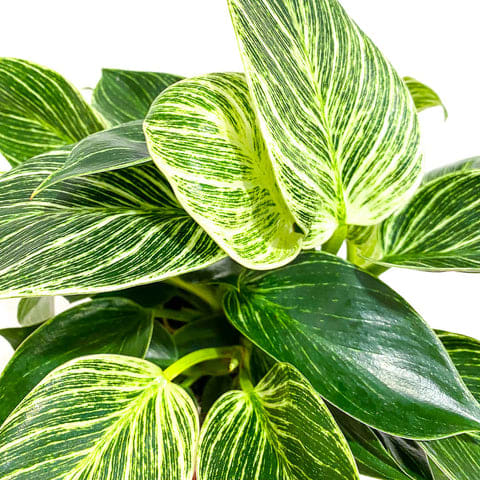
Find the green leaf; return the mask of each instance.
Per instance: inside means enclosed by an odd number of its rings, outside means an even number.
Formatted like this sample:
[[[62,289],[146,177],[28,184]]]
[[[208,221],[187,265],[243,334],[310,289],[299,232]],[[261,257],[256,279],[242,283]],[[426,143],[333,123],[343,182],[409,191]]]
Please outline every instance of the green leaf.
[[[161,368],[165,369],[179,359],[178,350],[174,340],[172,336],[159,322],[155,321],[154,323],[151,341],[150,345],[145,357],[147,360],[155,364]]]
[[[17,310],[17,317],[19,324],[26,327],[39,324],[53,317],[55,313],[54,302],[54,297],[34,297],[30,298],[20,299]]]
[[[246,267],[258,269],[271,268],[288,263],[298,254],[301,248],[301,235],[295,232],[295,222],[286,205],[275,181],[269,157],[257,122],[257,118],[250,104],[250,96],[243,74],[213,74],[182,81],[168,89],[154,102],[145,121],[145,131],[150,152],[154,161],[169,180],[181,204],[190,214],[232,258]]]
[[[193,402],[183,389],[167,380],[159,368],[143,360],[113,355],[99,355],[74,360],[56,369],[27,396],[0,429],[0,479],[12,480],[40,479],[44,480],[73,479],[97,479],[108,480],[131,479],[154,480],[191,480],[194,472],[194,458],[198,432],[198,416]]]
[[[426,85],[410,77],[405,77],[404,80],[411,94],[418,112],[421,112],[427,109],[437,107],[442,107],[444,112],[445,118],[446,120],[448,117],[448,112],[439,95],[432,89]]]
[[[305,375],[320,394],[339,408],[361,421],[390,434],[412,438],[436,438],[452,434],[480,429],[480,407],[465,387],[446,352],[436,336],[406,301],[379,280],[337,257],[318,252],[305,254],[287,267],[264,273],[248,272],[241,276],[237,289],[231,288],[224,298],[224,308],[230,320],[249,339],[279,361],[291,363]]]
[[[103,124],[87,104],[75,88],[56,72],[23,60],[8,58],[0,58],[0,151],[13,166],[35,156],[62,146],[77,142],[89,135],[104,128]]]
[[[93,94],[93,105],[108,121],[113,126],[135,120],[141,120],[145,117],[152,102],[165,88],[183,78],[178,76],[164,73],[144,72],[113,69],[103,69],[101,79],[97,85]]]
[[[175,332],[174,339],[178,349],[180,358],[194,351],[202,349],[229,346],[238,344],[238,331],[234,330],[223,315],[214,315],[196,320],[187,324],[179,329]]]
[[[16,350],[27,337],[36,330],[37,326],[31,326],[27,327],[13,328],[0,329],[0,336],[7,340],[13,349]]]
[[[142,121],[136,121],[125,124],[91,135],[74,146],[65,163],[42,182],[40,186],[35,190],[34,195],[51,186],[67,179],[98,173],[115,170],[146,163],[151,161],[145,141]]]
[[[43,191],[33,200],[29,200],[30,194],[43,179],[62,166],[70,150],[64,149],[34,159],[0,177],[0,297],[84,294],[90,294],[121,289],[158,281],[168,277],[202,268],[221,259],[224,255],[207,235],[178,204],[165,179],[153,164],[130,168],[64,181],[54,188]]]
[[[431,442],[422,442],[423,446],[437,466],[452,480],[471,480],[480,477],[480,434],[465,434]],[[437,333],[467,386],[479,402],[480,400],[480,341],[461,335],[441,331]]]
[[[255,106],[280,188],[297,222],[308,235],[305,246],[317,246],[327,241],[342,224],[371,225],[379,222],[403,205],[417,187],[421,168],[421,155],[419,151],[419,130],[414,103],[405,84],[371,41],[348,16],[336,0],[229,0],[231,13]]]
[[[276,480],[298,480],[322,478],[335,479],[359,479],[353,458],[346,442],[322,400],[312,387],[294,368],[286,364],[279,364],[273,368],[254,390],[247,392],[233,391],[222,396],[211,409],[202,428],[199,447],[198,480],[230,479],[241,480],[261,479]]]
[[[356,255],[366,261],[388,267],[392,266],[434,271],[443,271],[452,270],[468,272],[480,272],[480,161],[476,158],[455,164],[430,173],[421,187],[405,207],[369,233],[366,239],[353,239]]]
[[[128,355],[138,357],[144,357],[152,336],[153,320],[152,313],[126,299],[100,299],[84,303],[72,308],[53,318],[37,329],[17,350],[0,377],[0,424],[32,389],[50,372],[67,361],[90,354],[111,353]]]

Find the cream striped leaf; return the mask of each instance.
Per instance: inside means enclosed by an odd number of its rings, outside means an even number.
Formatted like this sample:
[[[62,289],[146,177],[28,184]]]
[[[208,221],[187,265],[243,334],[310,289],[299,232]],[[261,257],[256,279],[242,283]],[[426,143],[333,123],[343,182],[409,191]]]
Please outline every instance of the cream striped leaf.
[[[56,72],[23,60],[8,58],[0,58],[0,151],[13,166],[37,155],[71,143],[75,143],[89,135],[104,128],[103,124],[74,87]]]
[[[376,224],[403,205],[418,185],[421,166],[418,123],[414,104],[405,84],[371,41],[348,16],[337,0],[229,0],[232,17],[251,90],[278,181],[283,194],[298,223],[308,234],[307,246],[316,246],[323,243],[343,224],[368,225]]]
[[[5,480],[99,480],[159,480],[191,480],[194,472],[194,459],[199,425],[196,408],[188,394],[180,387],[168,381],[158,367],[143,360],[113,355],[97,355],[74,360],[54,370],[25,398],[0,429],[0,479]]]
[[[434,171],[427,175],[424,183],[405,207],[380,225],[362,237],[354,238],[352,247],[359,258],[389,267],[394,266],[436,271],[453,270],[469,272],[480,272],[480,159],[474,158]]]
[[[120,169],[145,163],[151,162],[143,131],[143,121],[139,120],[120,125],[109,130],[105,130],[91,135],[74,146],[65,163],[42,182],[34,192],[34,196],[43,190],[61,181],[71,178]]]
[[[451,480],[472,480],[480,477],[480,434],[465,434],[431,442],[423,442],[423,446],[440,470]],[[480,341],[454,333],[442,332],[436,332],[444,345],[467,386],[479,402],[480,400]]]
[[[69,153],[68,148],[38,157],[0,177],[0,297],[82,294],[111,291],[152,282],[202,268],[221,259],[225,256],[208,236],[178,204],[165,179],[154,165],[150,164],[68,180],[42,192],[32,200],[28,200],[31,194],[41,181],[63,165]]]
[[[287,266],[267,272],[244,271],[235,285],[230,286],[224,300],[225,314],[239,331],[276,360],[292,364],[310,381],[315,389],[332,404],[364,423],[395,436],[417,439],[438,438],[465,432],[480,431],[480,406],[465,386],[438,338],[409,304],[385,284],[338,257],[320,252],[304,254]]]
[[[324,478],[334,480],[358,479],[358,473],[351,453],[343,436],[321,398],[299,372],[287,364],[277,364],[257,386],[254,390],[246,392],[236,391],[228,392],[217,401],[210,411],[202,428],[199,450],[198,480],[307,480]]]
[[[404,80],[414,101],[416,108],[419,113],[427,109],[437,107],[442,107],[446,120],[448,117],[448,112],[439,95],[432,89],[426,85],[410,77],[405,77]]]
[[[145,130],[150,152],[154,161],[170,181],[180,202],[191,215],[234,260],[249,268],[256,269],[273,268],[291,261],[301,250],[301,235],[295,232],[295,222],[282,197],[274,178],[269,157],[250,102],[250,98],[243,74],[212,74],[180,82],[166,90],[154,103],[145,121]]]
[[[142,120],[146,115],[153,100],[167,87],[183,78],[176,75],[164,73],[134,71],[115,69],[103,69],[101,78],[94,91],[92,101],[93,105],[111,125],[117,125],[135,120]]]

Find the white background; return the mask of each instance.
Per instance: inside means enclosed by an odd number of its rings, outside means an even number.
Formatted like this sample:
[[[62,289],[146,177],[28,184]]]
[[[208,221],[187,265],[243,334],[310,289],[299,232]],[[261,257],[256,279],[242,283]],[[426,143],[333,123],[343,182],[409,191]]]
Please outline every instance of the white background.
[[[171,72],[188,76],[216,71],[241,71],[242,67],[226,6],[226,0],[146,0],[128,1],[84,0],[77,2],[58,0],[30,1],[0,2],[0,55],[24,58],[47,66],[60,72],[80,88],[95,86],[102,67]],[[480,30],[478,26],[480,7],[478,0],[458,0],[454,2],[443,0],[405,0],[398,2],[379,0],[343,0],[343,4],[355,20],[373,39],[402,75],[413,76],[436,89],[446,104],[451,116],[445,124],[440,108],[421,114],[426,170],[465,158],[480,154]],[[477,306],[480,283],[479,276],[453,273],[433,274],[398,269],[387,272],[382,278],[405,297],[433,327],[449,330],[480,337],[480,320]],[[15,325],[15,301],[0,302],[0,326]],[[0,367],[9,355],[8,347],[0,343]]]

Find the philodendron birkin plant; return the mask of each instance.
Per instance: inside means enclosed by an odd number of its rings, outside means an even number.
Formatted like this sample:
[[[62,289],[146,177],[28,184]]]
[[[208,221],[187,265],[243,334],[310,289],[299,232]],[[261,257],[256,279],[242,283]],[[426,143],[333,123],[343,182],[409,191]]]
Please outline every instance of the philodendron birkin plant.
[[[89,105],[72,85],[55,72],[22,59],[0,59],[0,150],[13,168],[0,177],[0,298],[21,297],[18,314],[21,328],[0,331],[16,349],[0,380],[0,480],[274,480],[359,479],[359,473],[385,480],[480,480],[480,342],[456,334],[431,330],[415,309],[377,277],[391,266],[432,271],[480,272],[480,159],[469,159],[423,175],[417,112],[443,104],[433,90],[414,79],[402,78],[335,0],[229,0],[229,6],[244,66],[244,73],[215,73],[186,79],[163,73],[105,70]],[[72,307],[55,317],[52,306],[54,296],[66,296]],[[346,242],[346,259],[336,255]]]

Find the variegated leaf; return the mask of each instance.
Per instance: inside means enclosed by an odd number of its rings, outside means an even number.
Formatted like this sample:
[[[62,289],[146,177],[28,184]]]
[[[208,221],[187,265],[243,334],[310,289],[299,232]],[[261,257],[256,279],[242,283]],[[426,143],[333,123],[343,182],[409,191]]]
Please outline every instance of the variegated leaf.
[[[295,222],[284,201],[272,173],[270,160],[251,105],[247,86],[242,74],[212,74],[205,76],[182,81],[166,90],[154,103],[145,121],[145,130],[150,152],[154,161],[170,181],[181,204],[230,256],[244,266],[255,269],[273,268],[291,261],[301,250],[301,235],[295,232]]]
[[[97,355],[74,360],[54,370],[25,398],[0,429],[0,479],[5,480],[67,480],[123,480],[191,480],[194,472],[195,449],[198,433],[198,414],[190,397],[182,388],[168,381],[158,367],[143,360],[113,355]]]
[[[151,162],[145,140],[142,121],[133,121],[92,135],[75,145],[62,167],[55,171],[42,182],[34,192],[33,196],[59,182],[72,178],[98,173],[115,170]]]
[[[0,376],[0,425],[25,396],[50,372],[67,361],[90,354],[110,353],[128,355],[143,358],[148,350],[152,336],[153,322],[153,313],[128,300],[119,298],[93,300],[79,305],[56,316],[41,326],[21,344]]]
[[[410,77],[405,77],[404,80],[411,94],[418,112],[421,112],[427,109],[437,107],[442,107],[446,120],[448,117],[448,112],[439,95],[432,89],[426,85]]]
[[[339,226],[346,224],[361,225],[376,224],[403,205],[418,184],[421,167],[418,124],[414,103],[404,83],[373,43],[348,16],[337,0],[228,0],[254,102],[260,117],[260,123],[281,190],[298,223],[308,234],[307,246],[316,246],[325,242]]]
[[[93,105],[111,125],[117,125],[135,120],[141,120],[145,117],[152,102],[165,88],[183,78],[178,76],[164,73],[132,71],[115,69],[103,69],[101,79],[97,85],[93,94]]]
[[[7,58],[0,58],[0,151],[13,166],[37,155],[68,144],[76,143],[87,136],[104,128],[103,124],[74,87],[56,72],[23,60]]]
[[[423,442],[423,446],[437,466],[449,480],[472,480],[480,477],[480,434],[465,434],[431,442]],[[445,332],[436,332],[444,345],[467,386],[479,402],[480,400],[480,341],[461,335]]]
[[[25,327],[40,324],[53,317],[55,312],[54,303],[54,297],[32,297],[21,299],[19,302],[17,310],[17,319],[19,324]]]
[[[338,257],[319,252],[303,255],[286,267],[266,272],[248,271],[241,275],[236,285],[230,286],[224,300],[224,309],[229,319],[240,332],[278,361],[291,363],[305,375],[317,391],[330,402],[350,415],[375,428],[393,435],[416,439],[438,438],[459,433],[480,430],[480,407],[465,386],[438,338],[409,304],[385,284]]]
[[[198,480],[271,480],[352,479],[359,479],[352,455],[344,438],[319,395],[297,370],[286,364],[277,364],[253,390],[244,392],[238,391],[228,392],[217,401],[211,409],[202,428],[199,447]]]
[[[178,204],[165,179],[153,164],[134,167],[64,181],[38,194],[34,200],[28,200],[31,194],[42,181],[63,165],[69,153],[67,148],[34,159],[0,177],[0,297],[93,293],[111,291],[152,282],[202,268],[223,258],[224,254],[207,235]]]
[[[378,227],[362,233],[363,237],[358,235],[352,237],[351,248],[361,261],[389,267],[393,266],[436,271],[453,270],[469,272],[480,272],[480,162],[477,157],[432,172],[426,176],[424,183],[405,207],[386,220]]]

